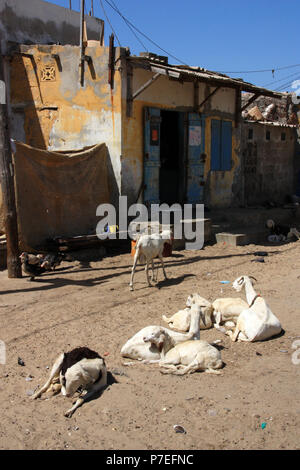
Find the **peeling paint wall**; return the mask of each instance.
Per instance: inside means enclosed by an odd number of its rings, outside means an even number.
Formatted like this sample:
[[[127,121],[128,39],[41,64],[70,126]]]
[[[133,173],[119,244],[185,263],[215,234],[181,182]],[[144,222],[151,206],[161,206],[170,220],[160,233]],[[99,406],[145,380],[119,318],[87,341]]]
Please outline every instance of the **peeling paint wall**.
[[[126,117],[126,88],[123,86],[122,101],[122,194],[128,195],[130,204],[136,202],[143,176],[144,140],[144,120],[143,113],[144,107],[157,107],[163,109],[180,111],[193,112],[194,96],[194,88],[193,83],[182,83],[170,80],[166,77],[162,76],[136,98],[133,103],[132,117]],[[210,143],[211,139],[211,119],[225,119],[233,121],[235,106],[235,90],[222,88],[203,106],[203,113],[206,117],[205,138],[205,152],[207,156],[205,164],[205,204],[214,207],[227,207],[237,202],[236,194],[240,194],[241,190],[239,153],[240,145],[240,126],[235,130],[233,122],[232,149],[232,167],[231,171],[217,172],[209,170],[211,165],[210,159],[211,153]],[[152,73],[139,69],[133,69],[133,93],[137,90],[152,77]],[[200,82],[199,87],[199,105],[214,88]],[[125,73],[122,81],[126,81]]]
[[[143,178],[144,156],[144,108],[148,106],[184,112],[193,112],[194,100],[194,83],[181,83],[162,76],[133,101],[132,117],[127,117],[126,111],[127,101],[127,85],[126,60],[123,55],[119,61],[121,49],[116,48],[116,66],[113,91],[108,84],[108,48],[98,46],[86,48],[86,54],[92,58],[92,66],[85,62],[85,74],[84,87],[80,86],[79,75],[80,47],[68,46],[39,46],[22,46],[22,51],[34,56],[13,55],[10,67],[10,104],[12,137],[36,147],[51,150],[73,150],[103,142],[107,143],[111,162],[112,200],[116,205],[118,194],[127,195],[129,205],[137,201]],[[240,201],[241,184],[239,155],[240,149],[240,127],[234,129],[235,90],[221,88],[202,108],[206,119],[205,136],[205,152],[207,156],[205,163],[205,203],[212,207],[227,207]],[[220,119],[232,121],[232,165],[231,170],[224,172],[211,171],[211,119]],[[133,93],[152,77],[152,73],[142,69],[133,69]],[[199,104],[213,91],[214,87],[199,83]]]
[[[12,137],[38,148],[52,150],[74,150],[104,142],[108,148],[111,162],[112,192],[115,202],[121,188],[121,166],[120,162],[121,148],[121,89],[120,74],[116,71],[113,91],[108,85],[108,48],[99,46],[86,48],[85,54],[92,58],[92,64],[85,63],[84,86],[80,86],[80,74],[79,70],[80,54],[80,47],[68,46],[26,46],[26,53],[33,56],[13,55],[10,67],[10,108]]]
[[[211,154],[211,123],[212,119],[222,119],[218,114],[214,114],[206,118],[206,153],[208,157],[205,163],[206,195],[205,202],[209,207],[216,208],[228,207],[234,205],[239,205],[241,202],[240,196],[242,195],[241,163],[240,158],[240,149],[241,127],[235,128],[234,126],[234,122],[232,122],[232,154],[231,171],[212,171],[210,158]]]

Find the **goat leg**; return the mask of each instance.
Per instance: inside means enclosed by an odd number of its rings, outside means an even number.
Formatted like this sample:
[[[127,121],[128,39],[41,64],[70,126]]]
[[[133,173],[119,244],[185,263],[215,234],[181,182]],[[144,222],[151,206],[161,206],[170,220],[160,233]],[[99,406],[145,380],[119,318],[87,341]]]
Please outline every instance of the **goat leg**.
[[[221,313],[219,312],[214,312],[215,322],[213,326],[215,327],[213,328],[219,329],[220,327],[221,317]]]
[[[103,371],[102,369],[102,376],[100,380],[93,384],[90,391],[86,391],[78,398],[73,406],[68,410],[64,413],[64,416],[70,418],[73,414],[76,409],[81,406],[84,402],[90,398],[95,394],[102,388],[106,386],[107,382],[107,371],[105,367]]]
[[[159,256],[159,258],[161,262],[164,275],[165,279],[167,279],[167,276],[165,270],[163,258],[162,256]]]
[[[146,268],[145,266],[146,275],[149,288],[150,287],[152,287],[152,285],[149,278],[149,264],[147,260],[146,264]]]
[[[130,285],[130,290],[133,291],[133,280],[136,267],[139,255],[139,251],[137,248],[134,258],[133,266],[132,268],[130,282],[129,287]]]
[[[55,379],[56,380],[59,375],[61,369],[64,356],[63,352],[57,359],[54,364],[50,373],[49,379],[48,380],[41,389],[36,392],[36,393],[30,398],[35,399],[41,396],[43,392],[44,392],[48,389],[50,385],[54,380]]]

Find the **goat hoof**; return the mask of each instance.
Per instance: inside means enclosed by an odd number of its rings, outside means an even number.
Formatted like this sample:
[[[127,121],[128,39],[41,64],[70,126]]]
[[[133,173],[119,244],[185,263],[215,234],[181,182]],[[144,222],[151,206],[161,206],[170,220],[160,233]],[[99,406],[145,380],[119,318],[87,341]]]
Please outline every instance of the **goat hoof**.
[[[73,412],[69,410],[65,412],[64,415],[65,417],[70,418],[71,418],[71,417],[73,413]]]

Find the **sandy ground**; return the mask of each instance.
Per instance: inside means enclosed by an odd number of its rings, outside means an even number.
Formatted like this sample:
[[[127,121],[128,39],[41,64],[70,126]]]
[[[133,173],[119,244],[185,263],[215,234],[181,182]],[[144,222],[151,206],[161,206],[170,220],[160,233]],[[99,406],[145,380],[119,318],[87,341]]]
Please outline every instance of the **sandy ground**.
[[[170,279],[163,282],[160,269],[158,286],[151,288],[146,287],[144,271],[139,268],[135,280],[135,292],[130,292],[128,286],[132,261],[130,254],[107,257],[84,268],[72,263],[64,263],[59,270],[42,276],[35,282],[28,282],[28,278],[8,280],[6,271],[0,272],[0,339],[6,343],[7,363],[0,366],[0,449],[249,449],[299,449],[300,399],[299,388],[300,366],[292,363],[293,342],[300,334],[299,294],[300,264],[300,241],[275,247],[251,245],[245,247],[209,246],[200,251],[179,251],[166,260],[166,269]],[[224,296],[238,296],[229,285],[220,284],[222,280],[232,280],[243,274],[252,275],[259,279],[255,290],[264,295],[272,309],[282,322],[284,334],[272,340],[256,343],[232,343],[228,337],[213,329],[201,332],[201,338],[207,340],[223,339],[222,355],[225,365],[220,376],[201,372],[181,377],[161,374],[156,365],[137,364],[125,367],[119,352],[125,341],[145,325],[162,324],[161,314],[171,315],[184,306],[188,295],[195,291],[210,300]],[[62,413],[69,408],[71,399],[59,395],[45,400],[31,400],[28,394],[46,381],[51,366],[60,352],[84,345],[104,354],[110,375],[109,385],[99,397],[85,404],[68,420]],[[253,252],[262,249],[270,253],[263,264],[254,262]],[[186,434],[175,433],[173,427],[176,423],[185,427]],[[26,366],[18,366],[18,357],[22,358]],[[25,381],[30,374],[33,381]]]

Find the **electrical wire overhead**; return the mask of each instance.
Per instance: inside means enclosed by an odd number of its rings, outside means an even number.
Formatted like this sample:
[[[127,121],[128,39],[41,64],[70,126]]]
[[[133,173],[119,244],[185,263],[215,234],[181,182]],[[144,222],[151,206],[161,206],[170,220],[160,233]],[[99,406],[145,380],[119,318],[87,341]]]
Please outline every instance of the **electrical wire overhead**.
[[[275,91],[281,91],[285,89],[290,88],[292,85],[296,80],[300,80],[300,75],[297,76],[299,77],[296,77],[291,81],[285,83],[277,88],[275,88]]]
[[[300,64],[295,64],[293,65],[279,67],[271,69],[254,70],[242,71],[219,71],[217,72],[226,74],[227,73],[236,74],[255,73],[270,72],[274,73],[276,71],[287,69],[291,68],[300,67]]]
[[[286,76],[282,78],[268,83],[264,85],[262,86],[264,87],[268,87],[266,86],[272,85],[276,83],[280,82],[297,75],[299,74],[299,71],[298,71],[294,73]]]
[[[148,49],[140,39],[135,32],[127,20],[122,14],[118,8],[113,0],[111,0],[116,10],[120,16],[121,16],[125,23],[131,31],[137,40],[146,51],[149,52]]]
[[[160,46],[145,34],[141,31],[131,22],[126,17],[126,23],[136,30],[136,31],[159,49],[183,65],[186,65],[186,63],[182,61],[178,58],[167,51]],[[125,19],[125,16],[116,8],[107,0],[105,0],[106,3],[124,19]],[[100,1],[102,5],[102,0],[100,0]]]
[[[104,6],[102,0],[100,0],[100,3],[104,14],[106,19],[108,22],[114,35],[116,38],[120,48],[121,47],[122,47],[117,35],[115,32],[109,19],[104,8]]]

